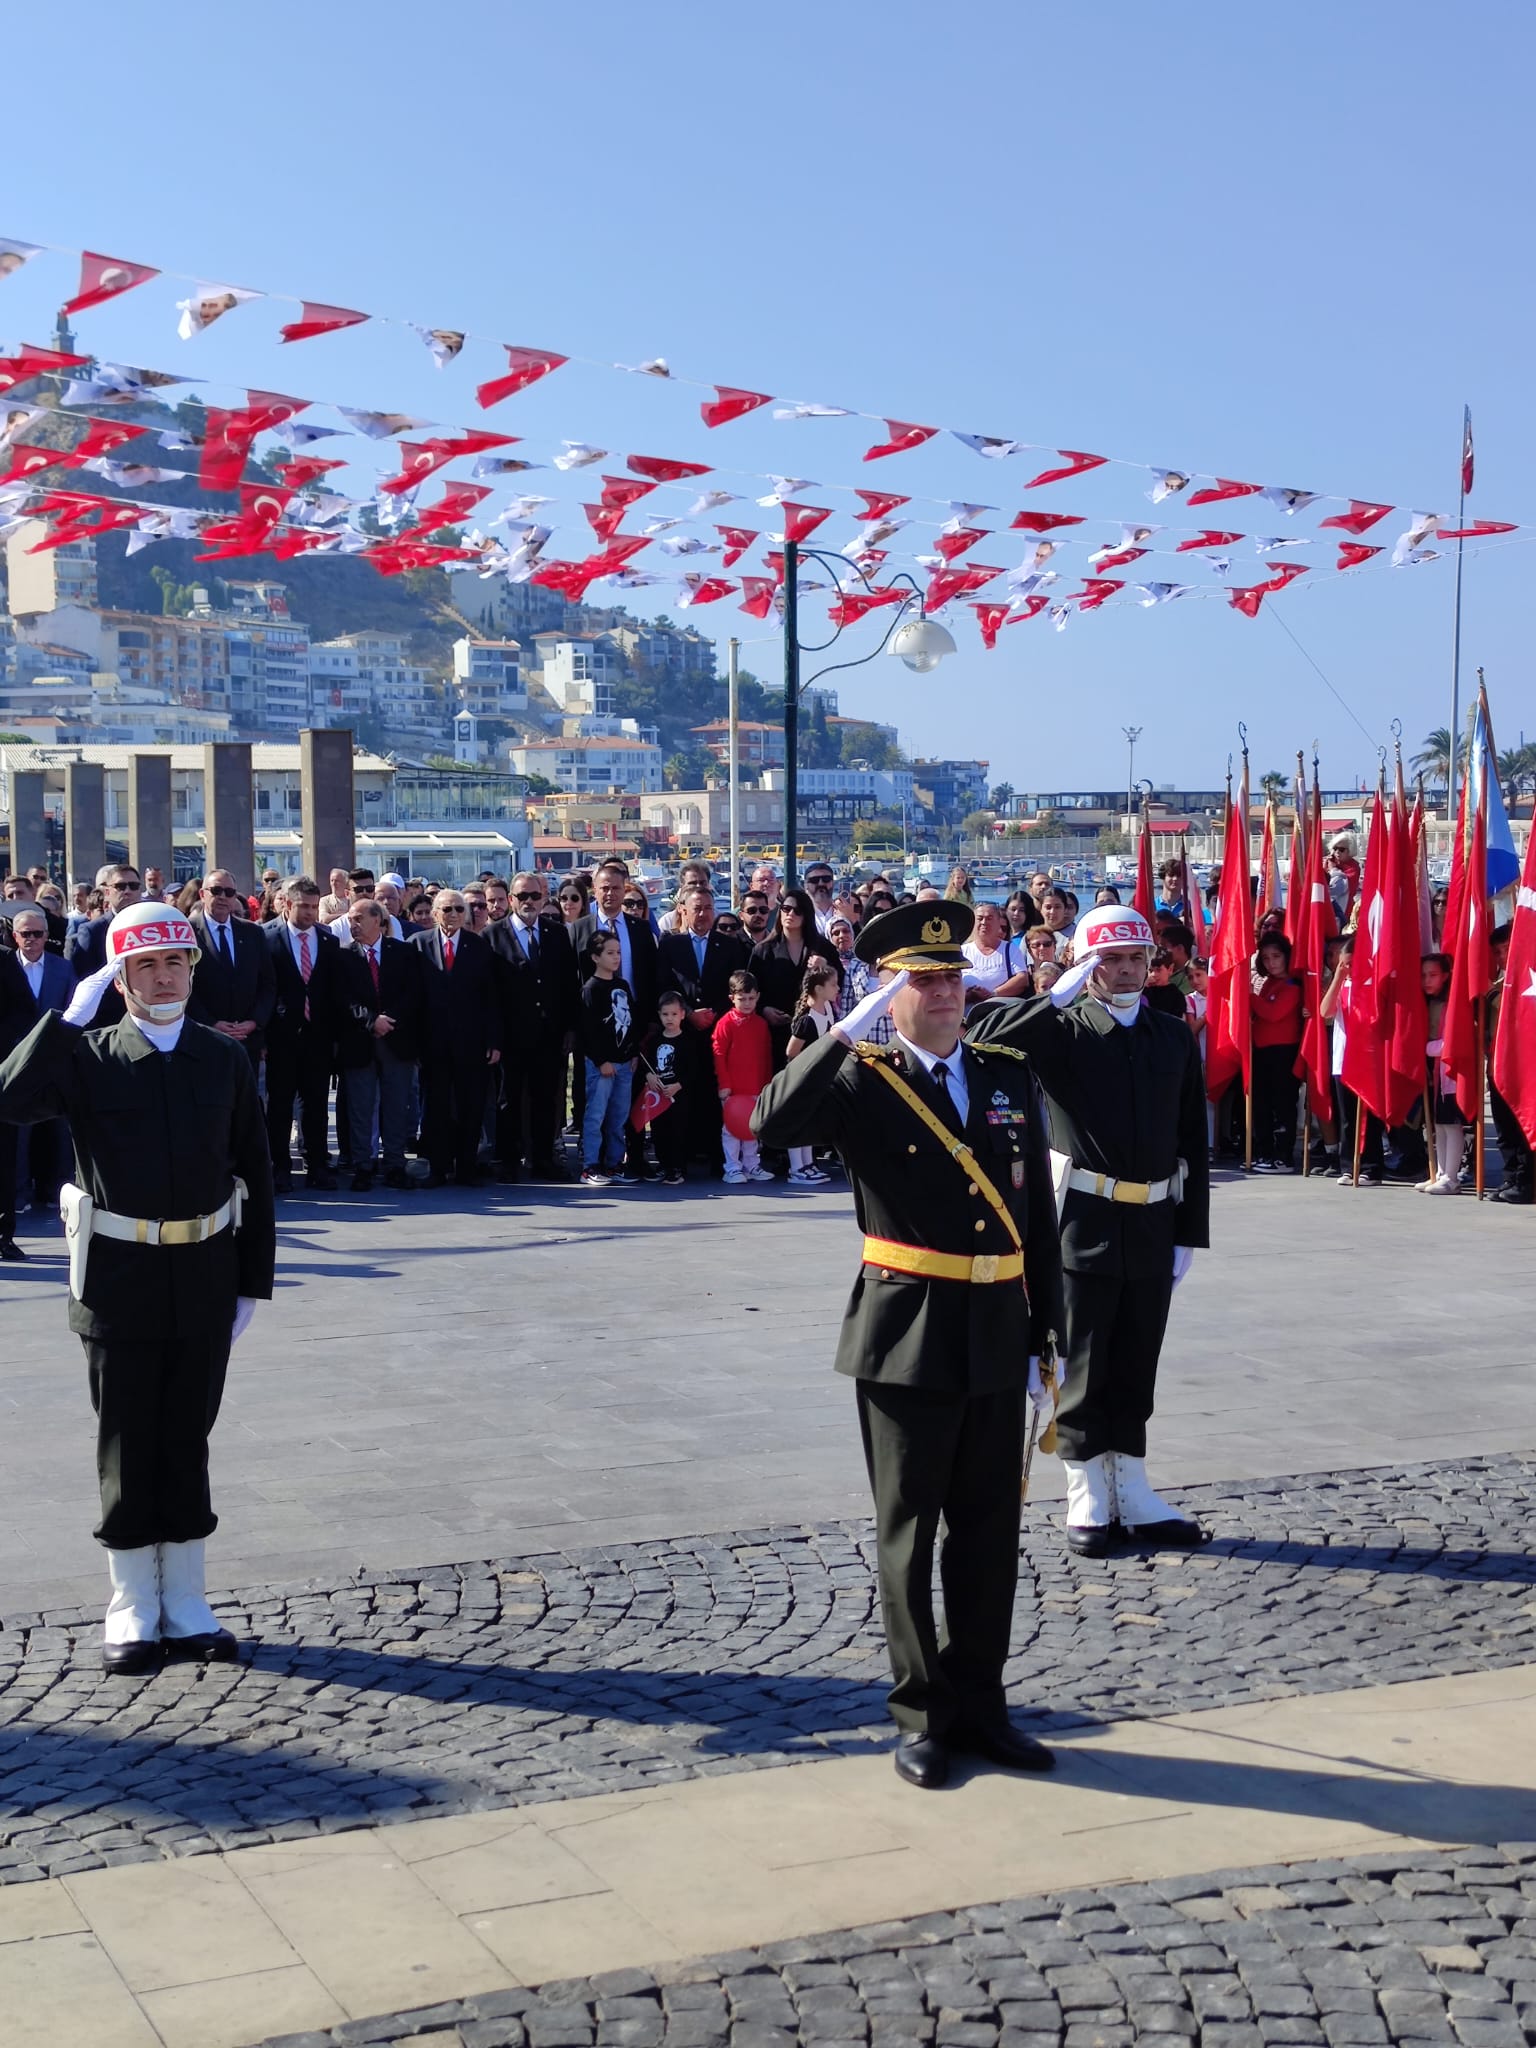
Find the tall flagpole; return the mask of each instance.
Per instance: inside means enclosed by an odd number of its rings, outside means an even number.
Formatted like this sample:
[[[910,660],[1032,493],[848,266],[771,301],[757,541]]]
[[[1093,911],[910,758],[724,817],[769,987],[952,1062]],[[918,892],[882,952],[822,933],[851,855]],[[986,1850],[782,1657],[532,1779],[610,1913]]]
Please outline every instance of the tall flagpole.
[[[1456,560],[1453,623],[1453,663],[1450,713],[1447,812],[1448,829],[1454,831],[1457,785],[1457,749],[1460,720],[1459,673],[1460,669],[1463,552],[1464,542],[1458,537]],[[1467,479],[1467,456],[1471,435],[1470,406],[1464,406],[1464,435],[1461,460],[1457,526],[1459,534],[1465,525],[1465,503]]]

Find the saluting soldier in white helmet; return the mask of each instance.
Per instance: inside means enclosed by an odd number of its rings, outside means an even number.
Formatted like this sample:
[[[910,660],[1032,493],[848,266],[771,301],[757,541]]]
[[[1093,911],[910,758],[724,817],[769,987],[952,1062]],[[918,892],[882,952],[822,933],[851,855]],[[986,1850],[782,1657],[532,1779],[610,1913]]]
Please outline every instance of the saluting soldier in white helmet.
[[[107,966],[83,980],[64,1015],[48,1013],[0,1065],[0,1119],[21,1123],[66,1116],[75,1148],[76,1180],[61,1196],[70,1254],[70,1327],[83,1339],[97,1418],[101,1520],[95,1536],[107,1548],[112,1590],[105,1621],[103,1659],[108,1671],[128,1675],[152,1672],[167,1658],[233,1659],[238,1647],[205,1598],[205,1540],[216,1527],[208,1481],[208,1437],[220,1405],[230,1347],[274,1285],[275,1237],[270,1158],[250,1064],[240,1044],[184,1017],[199,943],[187,919],[163,904],[141,903],[119,913],[107,931]],[[109,983],[121,992],[126,1014],[110,1028],[86,1030]]]
[[[1065,1381],[1057,1418],[1058,1443],[1068,1479],[1067,1541],[1076,1553],[1099,1557],[1118,1540],[1174,1549],[1199,1545],[1205,1532],[1156,1494],[1145,1473],[1146,1433],[1173,1288],[1209,1236],[1209,1173],[1205,1091],[1197,1041],[1183,1020],[1152,1010],[1142,999],[1155,938],[1145,916],[1130,906],[1104,905],[1083,916],[1074,937],[1074,966],[1043,998],[990,1001],[977,1014],[973,1041],[1011,1046],[1027,1055],[1047,1102],[1059,1201],[1067,1344]]]

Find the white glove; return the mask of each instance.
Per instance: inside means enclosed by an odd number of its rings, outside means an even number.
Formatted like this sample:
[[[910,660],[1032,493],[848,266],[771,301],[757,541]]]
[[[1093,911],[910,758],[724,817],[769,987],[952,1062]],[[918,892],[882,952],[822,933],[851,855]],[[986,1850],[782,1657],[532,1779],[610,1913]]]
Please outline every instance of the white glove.
[[[1193,1247],[1183,1246],[1175,1246],[1173,1256],[1173,1286],[1175,1290],[1192,1267],[1194,1252]]]
[[[902,970],[889,982],[877,988],[861,1000],[849,1014],[834,1027],[836,1034],[849,1044],[857,1043],[871,1027],[886,1015],[893,999],[908,982],[907,970]]]
[[[253,1318],[257,1305],[256,1298],[238,1296],[230,1339],[231,1347],[236,1343],[248,1328]]]
[[[1053,1007],[1063,1008],[1069,1005],[1089,983],[1096,963],[1095,957],[1089,956],[1065,971],[1052,986],[1049,991],[1049,997]]]
[[[1042,1428],[1054,1415],[1055,1402],[1053,1392],[1044,1385],[1040,1368],[1040,1359],[1038,1355],[1032,1355],[1029,1361],[1028,1378],[1028,1390],[1029,1398],[1039,1412],[1039,1417]]]
[[[63,1014],[63,1022],[82,1027],[89,1024],[95,1015],[103,995],[112,982],[116,972],[115,964],[109,964],[79,982]]]

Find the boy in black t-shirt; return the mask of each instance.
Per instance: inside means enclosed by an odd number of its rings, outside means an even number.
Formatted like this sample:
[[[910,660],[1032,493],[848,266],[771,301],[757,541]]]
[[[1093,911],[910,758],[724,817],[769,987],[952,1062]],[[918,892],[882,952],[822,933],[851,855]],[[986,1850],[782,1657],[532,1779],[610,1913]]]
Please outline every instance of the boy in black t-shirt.
[[[585,1062],[586,1094],[582,1133],[583,1167],[581,1182],[588,1186],[635,1185],[635,1176],[624,1171],[625,1140],[639,1032],[632,991],[621,975],[621,949],[617,934],[602,931],[593,936],[590,951],[591,978],[584,983],[577,1036]]]
[[[659,1023],[645,1041],[644,1055],[668,1096],[671,1106],[649,1125],[664,1186],[683,1185],[689,1153],[708,1148],[708,1127],[714,1131],[714,1145],[718,1147],[718,1103],[708,1036],[690,1025],[684,996],[674,991],[662,995],[658,1005]]]

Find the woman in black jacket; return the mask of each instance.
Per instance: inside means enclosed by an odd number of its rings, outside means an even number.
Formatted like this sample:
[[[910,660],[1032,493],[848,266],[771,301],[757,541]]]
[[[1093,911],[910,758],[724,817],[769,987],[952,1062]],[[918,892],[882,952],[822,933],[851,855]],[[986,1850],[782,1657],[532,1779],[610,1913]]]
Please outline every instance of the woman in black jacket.
[[[843,977],[835,946],[818,932],[814,904],[804,890],[785,891],[769,936],[752,949],[750,967],[760,987],[759,1012],[771,1026],[776,1071],[785,1061],[790,1025],[809,956],[821,955]]]

